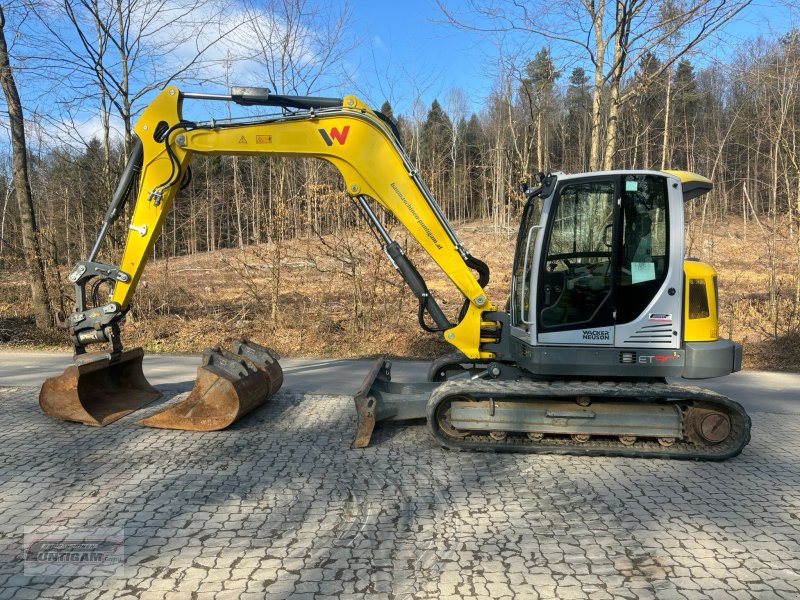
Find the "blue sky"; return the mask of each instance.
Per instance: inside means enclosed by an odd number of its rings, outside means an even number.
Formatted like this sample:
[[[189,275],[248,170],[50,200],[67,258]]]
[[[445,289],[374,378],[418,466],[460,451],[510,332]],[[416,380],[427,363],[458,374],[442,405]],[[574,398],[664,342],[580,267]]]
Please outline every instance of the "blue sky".
[[[473,110],[479,111],[494,84],[498,40],[491,35],[459,30],[444,23],[444,19],[433,0],[407,0],[401,4],[383,0],[351,0],[357,29],[363,32],[366,44],[363,61],[369,61],[373,55],[378,63],[386,66],[384,77],[368,82],[370,101],[380,103],[383,99],[381,92],[403,112],[407,112],[414,96],[419,92],[428,106],[434,97],[443,100],[451,88],[458,87],[467,92]],[[722,31],[718,40],[704,47],[703,53],[692,57],[693,62],[700,65],[715,60],[727,60],[744,41],[761,36],[768,38],[783,34],[797,24],[798,12],[792,11],[780,0],[756,0]],[[549,41],[529,38],[531,56]],[[387,72],[396,73],[397,82],[393,89],[384,82],[389,79]],[[446,5],[458,12],[459,0],[444,0]],[[415,77],[419,89],[414,89],[408,82]],[[367,71],[370,63],[362,62],[361,70]]]
[[[368,86],[369,100],[378,104],[385,98],[398,105],[401,112],[408,112],[411,102],[416,95],[421,95],[428,105],[435,98],[444,99],[451,88],[457,87],[467,92],[474,110],[479,110],[493,83],[492,64],[497,54],[494,40],[489,36],[461,31],[444,23],[444,19],[433,0],[407,0],[401,4],[380,0],[353,0],[352,4],[356,28],[363,34],[365,43],[359,68]],[[383,69],[380,77],[375,76],[376,69]]]
[[[426,111],[435,97],[447,108],[449,94],[454,87],[462,90],[469,111],[480,112],[497,79],[498,38],[492,34],[462,31],[446,24],[434,0],[409,0],[399,3],[382,0],[348,0],[352,15],[348,25],[351,35],[362,43],[345,58],[351,82],[334,89],[323,90],[325,96],[334,92],[354,93],[377,107],[387,98],[393,105],[397,114],[409,114],[418,98],[417,110]],[[727,25],[719,40],[705,46],[704,53],[690,58],[699,65],[715,60],[729,61],[735,52],[746,40],[760,36],[768,38],[783,34],[793,26],[798,10],[791,11],[778,1],[756,0],[732,23]],[[52,109],[52,99],[38,88],[34,77],[24,73],[20,78],[23,98],[29,111],[45,112]],[[86,134],[99,126],[98,109],[91,104],[91,86],[87,88],[89,101],[82,114],[76,116],[80,123],[77,129]],[[241,66],[231,76],[231,84],[260,85],[256,70],[249,66]],[[524,48],[523,58],[530,58],[549,41],[532,37],[516,37],[515,44]],[[203,86],[187,84],[180,86],[188,90],[224,91],[221,86]],[[231,47],[240,50],[253,44],[253,40],[244,34]],[[461,0],[443,0],[459,15],[459,6],[467,4]],[[222,44],[212,50],[219,58],[226,50]],[[337,6],[339,0],[327,4],[320,0],[318,6]],[[140,111],[152,93],[136,106]],[[567,74],[573,65],[559,65]],[[557,57],[560,49],[555,46],[552,51]],[[216,105],[215,110],[226,110]]]

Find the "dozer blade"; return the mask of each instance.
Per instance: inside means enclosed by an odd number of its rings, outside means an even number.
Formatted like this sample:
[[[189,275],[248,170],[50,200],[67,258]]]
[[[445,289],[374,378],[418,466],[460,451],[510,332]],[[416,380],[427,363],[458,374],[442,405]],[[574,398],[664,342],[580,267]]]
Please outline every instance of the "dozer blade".
[[[142,371],[143,350],[139,347],[122,352],[118,357],[105,353],[88,353],[78,356],[74,364],[70,366],[59,376],[47,379],[40,390],[39,399],[40,406],[47,415],[61,420],[78,422],[94,426],[104,426],[123,417],[160,397],[161,393],[149,384]]]
[[[212,431],[224,429],[267,401],[282,386],[283,374],[276,355],[269,349],[245,340],[234,340],[231,352],[218,347],[204,350],[202,365],[198,368],[196,383],[187,398],[138,422],[138,424],[150,427],[196,431]]]

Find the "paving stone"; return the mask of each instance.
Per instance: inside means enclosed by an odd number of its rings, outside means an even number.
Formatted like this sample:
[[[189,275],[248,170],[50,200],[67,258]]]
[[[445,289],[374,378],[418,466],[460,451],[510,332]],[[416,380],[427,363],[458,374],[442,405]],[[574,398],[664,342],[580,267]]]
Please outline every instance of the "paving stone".
[[[37,389],[0,389],[5,418],[0,423],[0,515],[0,598],[256,598],[503,598],[692,599],[796,598],[800,592],[800,539],[795,516],[800,508],[800,416],[753,413],[753,440],[740,457],[720,464],[449,452],[434,445],[424,426],[379,425],[370,448],[356,451],[347,448],[355,423],[350,397],[280,394],[229,431],[205,434],[143,429],[132,424],[150,408],[103,429],[87,428],[46,418],[36,406]],[[26,531],[56,526],[89,529],[124,527],[125,577],[29,577],[21,556]]]

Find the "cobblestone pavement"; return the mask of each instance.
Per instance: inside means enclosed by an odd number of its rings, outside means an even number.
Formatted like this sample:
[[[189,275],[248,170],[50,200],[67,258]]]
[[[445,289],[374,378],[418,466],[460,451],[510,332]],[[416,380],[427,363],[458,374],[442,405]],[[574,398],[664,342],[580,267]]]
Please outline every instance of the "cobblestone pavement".
[[[0,597],[5,598],[468,598],[798,598],[800,588],[800,415],[753,414],[753,441],[741,456],[723,464],[448,452],[433,445],[423,425],[379,426],[370,449],[355,451],[348,448],[354,424],[354,411],[348,397],[281,395],[228,431],[211,433],[174,432],[136,427],[132,415],[102,430],[54,421],[40,413],[34,388],[0,389],[0,485]],[[124,528],[124,573],[109,577],[24,576],[23,545],[26,531],[53,528]]]

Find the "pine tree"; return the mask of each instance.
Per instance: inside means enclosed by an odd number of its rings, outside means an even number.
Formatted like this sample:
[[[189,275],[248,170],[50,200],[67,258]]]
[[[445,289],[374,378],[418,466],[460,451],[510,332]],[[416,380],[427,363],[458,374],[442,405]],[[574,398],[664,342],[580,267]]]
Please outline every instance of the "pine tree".
[[[676,144],[680,150],[674,157],[676,167],[692,170],[691,159],[697,113],[703,96],[699,93],[693,67],[688,60],[681,60],[675,70],[673,87],[674,91],[672,103],[674,107],[673,115]]]
[[[551,123],[552,119],[544,119],[544,115],[554,113],[555,109],[554,93],[555,83],[561,76],[561,72],[556,69],[548,48],[542,48],[533,59],[528,62],[525,68],[525,76],[522,80],[521,93],[530,116],[530,122],[534,133],[530,142],[535,143],[536,153],[536,168],[541,169],[549,169],[549,160],[547,151],[548,137],[546,123]]]
[[[420,166],[427,174],[428,185],[443,206],[447,206],[447,195],[449,191],[450,170],[448,166],[449,151],[452,143],[452,125],[449,117],[437,100],[434,100],[421,129],[420,138]]]
[[[565,113],[564,134],[564,144],[562,160],[562,168],[577,171],[585,171],[588,166],[588,156],[587,152],[591,118],[591,96],[589,79],[584,69],[580,67],[575,67],[570,75],[564,102]]]

